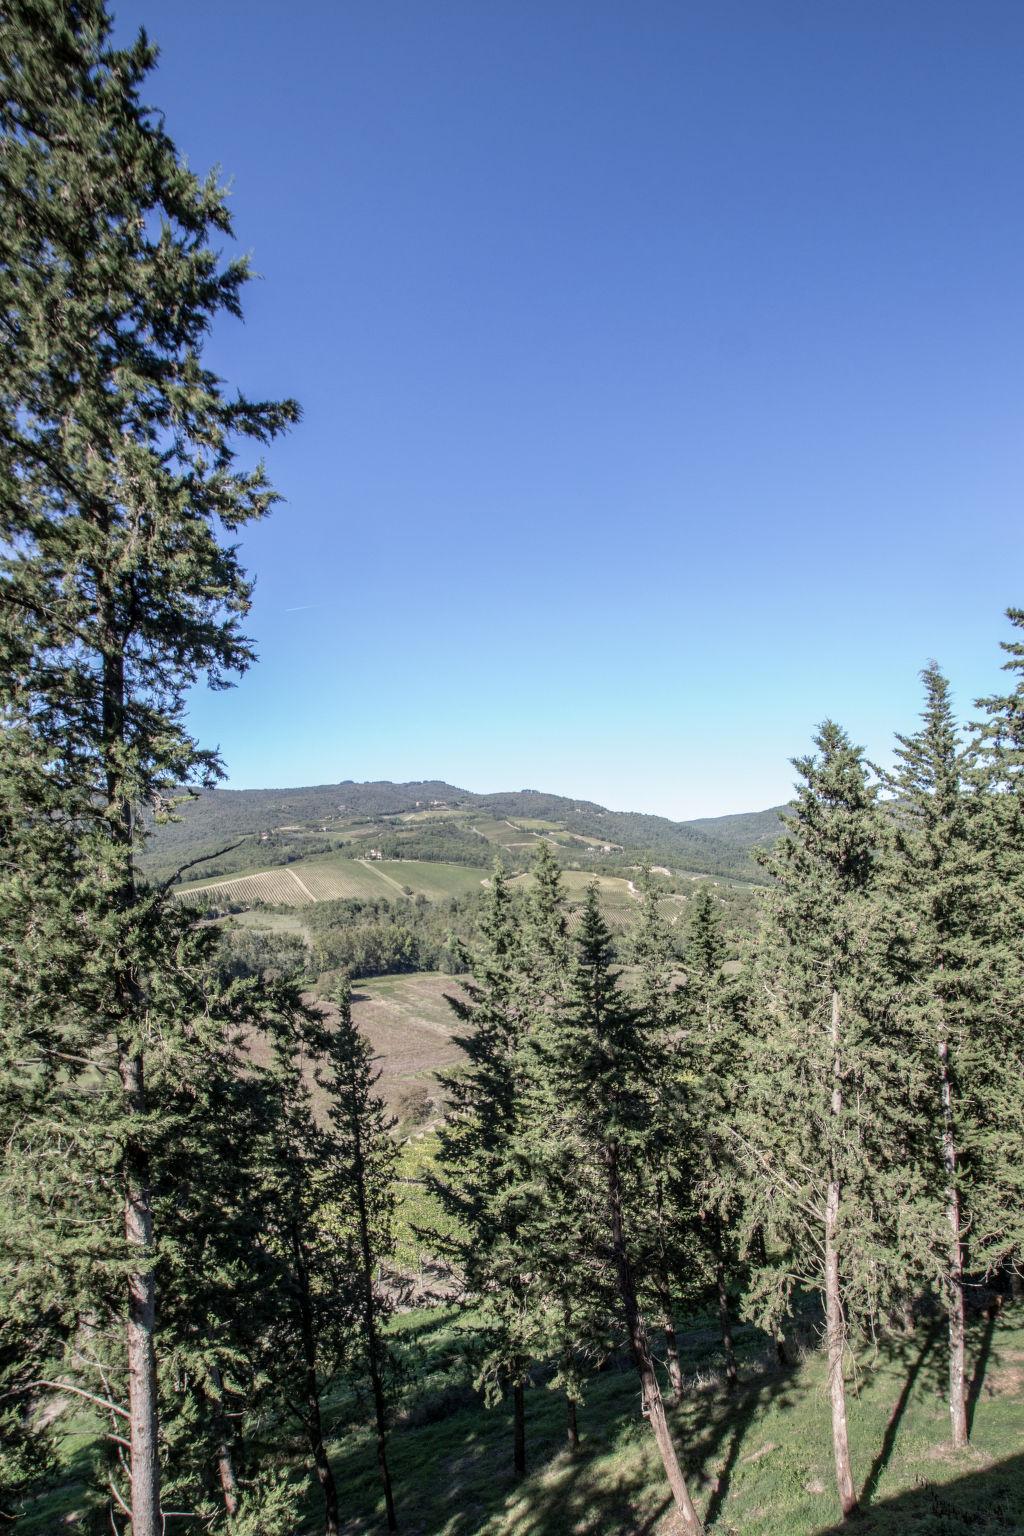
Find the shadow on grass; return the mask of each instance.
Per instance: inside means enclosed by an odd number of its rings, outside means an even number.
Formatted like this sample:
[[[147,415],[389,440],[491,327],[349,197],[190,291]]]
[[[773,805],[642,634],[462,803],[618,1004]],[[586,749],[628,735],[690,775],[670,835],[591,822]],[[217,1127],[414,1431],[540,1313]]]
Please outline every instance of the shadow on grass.
[[[989,1308],[986,1314],[984,1327],[975,1354],[975,1361],[966,1396],[966,1413],[968,1437],[973,1431],[975,1414],[992,1348],[993,1340],[999,1316],[998,1308],[994,1306]]]
[[[716,1476],[710,1479],[711,1494],[704,1517],[706,1526],[713,1526],[721,1513],[728,1495],[732,1479],[747,1433],[755,1419],[772,1403],[790,1401],[798,1366],[786,1365],[741,1380],[733,1393],[723,1391],[714,1405],[714,1413],[706,1438],[702,1436],[693,1453],[700,1453],[701,1464],[691,1469],[706,1482],[708,1475],[706,1470],[724,1444],[726,1448],[724,1460]]]
[[[579,1415],[582,1443],[575,1455],[565,1449],[564,1400],[538,1384],[527,1396],[528,1476],[517,1484],[511,1469],[511,1422],[507,1403],[489,1410],[467,1406],[417,1430],[407,1427],[394,1433],[389,1450],[403,1536],[493,1536],[500,1530],[520,1536],[561,1536],[570,1531],[588,1536],[615,1531],[651,1536],[671,1507],[649,1427],[638,1411],[639,1392],[633,1371],[614,1367],[594,1378]],[[670,1413],[677,1446],[699,1507],[709,1500],[708,1525],[719,1515],[750,1424],[767,1406],[790,1395],[799,1366],[764,1369],[760,1360],[745,1363],[739,1387],[733,1394],[714,1381],[689,1391],[683,1405]],[[332,1447],[332,1462],[340,1486],[346,1490],[351,1517],[344,1527],[347,1536],[384,1530],[372,1445],[367,1437],[359,1434]]]
[[[915,1386],[928,1365],[934,1365],[937,1343],[942,1327],[942,1319],[937,1317],[927,1325],[923,1338],[891,1341],[886,1346],[884,1352],[890,1359],[907,1365],[904,1382],[887,1422],[881,1446],[864,1483],[861,1495],[861,1505],[866,1506],[872,1502],[882,1476],[892,1457],[899,1429]]]
[[[928,1484],[882,1501],[854,1521],[821,1529],[815,1536],[891,1536],[905,1536],[909,1530],[917,1536],[997,1536],[1024,1531],[1024,1455],[1019,1455],[940,1485]]]
[[[403,1536],[600,1536],[611,1532],[653,1536],[671,1508],[648,1426],[640,1416],[636,1378],[623,1360],[612,1360],[610,1369],[594,1377],[579,1416],[583,1442],[576,1456],[565,1451],[563,1400],[538,1382],[527,1396],[528,1476],[517,1484],[511,1469],[511,1418],[507,1403],[490,1410],[468,1405],[395,1431],[390,1450]],[[897,1394],[861,1496],[866,1510],[850,1531],[904,1534],[902,1518],[888,1516],[891,1508],[913,1512],[915,1536],[959,1536],[960,1531],[1024,1530],[1012,1501],[1020,1496],[1019,1479],[1009,1473],[971,1503],[978,1478],[964,1478],[964,1498],[937,1480],[917,1488],[910,1503],[895,1499],[873,1502],[904,1425],[919,1399],[943,1395],[947,1381],[943,1315],[928,1319],[916,1335],[887,1341],[880,1363]],[[684,1404],[671,1412],[674,1435],[696,1501],[709,1531],[728,1526],[727,1506],[740,1464],[765,1454],[755,1437],[773,1409],[797,1408],[816,1379],[799,1364],[777,1367],[762,1338],[751,1338],[738,1389],[730,1394],[717,1378],[688,1390]],[[371,1439],[357,1433],[334,1446],[331,1460],[350,1501],[346,1536],[384,1531]],[[976,1319],[971,1330],[976,1395],[982,1388],[987,1360],[998,1357],[997,1318]],[[687,1372],[705,1371],[717,1363],[716,1346],[699,1325],[681,1336]],[[954,1510],[956,1523],[947,1523],[947,1505]],[[1015,1511],[1009,1524],[1002,1517],[1006,1509]]]

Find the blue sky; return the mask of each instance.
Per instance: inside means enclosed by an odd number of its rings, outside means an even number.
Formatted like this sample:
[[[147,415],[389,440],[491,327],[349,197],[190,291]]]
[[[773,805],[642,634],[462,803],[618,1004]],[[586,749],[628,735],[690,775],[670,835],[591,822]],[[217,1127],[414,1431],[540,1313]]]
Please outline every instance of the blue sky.
[[[115,1],[119,35],[144,23],[163,51],[149,94],[189,161],[231,177],[237,234],[262,275],[248,295],[246,324],[219,324],[207,356],[225,377],[254,395],[294,394],[304,422],[270,453],[271,474],[287,501],[242,546],[259,582],[250,625],[262,660],[232,694],[195,694],[191,721],[204,742],[220,744],[234,787],[440,776],[471,789],[537,787],[682,818],[755,808],[783,799],[817,720],[834,714],[877,759],[918,713],[918,668],[935,655],[950,675],[962,710],[997,683],[1004,607],[1023,603],[1021,509],[1024,486],[1024,8],[1017,2],[664,0],[244,0]]]

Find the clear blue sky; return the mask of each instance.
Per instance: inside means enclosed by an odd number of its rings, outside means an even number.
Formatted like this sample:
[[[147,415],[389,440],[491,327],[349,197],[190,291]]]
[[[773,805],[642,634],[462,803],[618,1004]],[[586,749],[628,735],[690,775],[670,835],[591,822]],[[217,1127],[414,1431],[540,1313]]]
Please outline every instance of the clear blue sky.
[[[237,234],[263,276],[248,297],[246,324],[217,327],[210,362],[249,393],[298,396],[305,420],[269,457],[286,503],[243,544],[259,582],[251,626],[262,660],[233,693],[195,696],[192,721],[204,742],[220,743],[234,787],[436,775],[472,789],[536,787],[681,817],[757,808],[784,798],[816,721],[832,713],[878,758],[917,717],[919,668],[934,654],[951,676],[962,710],[997,682],[1004,607],[1023,602],[1021,509],[1024,477],[1024,7],[1018,1],[761,0],[215,0],[114,0],[120,35],[144,22],[163,50],[149,95],[197,169],[218,161],[232,181]]]

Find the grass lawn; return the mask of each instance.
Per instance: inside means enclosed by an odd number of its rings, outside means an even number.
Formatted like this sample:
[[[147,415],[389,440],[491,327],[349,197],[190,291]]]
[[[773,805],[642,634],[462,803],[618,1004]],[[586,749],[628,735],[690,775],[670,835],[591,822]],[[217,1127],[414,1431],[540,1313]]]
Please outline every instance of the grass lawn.
[[[670,1507],[649,1430],[638,1412],[636,1380],[626,1367],[599,1374],[580,1410],[581,1451],[572,1458],[564,1448],[564,1404],[539,1381],[527,1397],[529,1476],[517,1487],[511,1473],[511,1418],[507,1407],[459,1406],[457,1383],[465,1377],[461,1359],[473,1346],[448,1309],[410,1313],[396,1325],[395,1339],[409,1382],[392,1441],[391,1458],[402,1530],[412,1536],[674,1536],[680,1528]],[[1019,1310],[990,1325],[979,1319],[972,1331],[974,1421],[971,1447],[955,1455],[949,1448],[942,1330],[927,1330],[861,1362],[850,1398],[851,1453],[866,1512],[848,1530],[860,1536],[963,1536],[1024,1531],[1024,1369],[1024,1321]],[[824,1360],[813,1350],[793,1369],[776,1369],[751,1331],[743,1331],[747,1353],[740,1390],[730,1398],[712,1370],[717,1352],[713,1328],[698,1326],[684,1336],[685,1364],[699,1379],[673,1421],[707,1531],[728,1536],[833,1536],[839,1513],[833,1482]],[[371,1444],[365,1436],[351,1432],[334,1445],[333,1462],[345,1495],[348,1536],[384,1531]]]
[[[527,1394],[527,1478],[517,1486],[511,1470],[511,1418],[507,1403],[485,1410],[471,1387],[475,1341],[472,1321],[443,1305],[409,1311],[392,1322],[392,1343],[400,1364],[396,1416],[389,1452],[402,1533],[419,1536],[679,1536],[649,1431],[640,1414],[635,1376],[623,1359],[596,1376],[579,1411],[582,1447],[574,1457],[564,1447],[564,1402],[539,1376]],[[842,1536],[994,1536],[1024,1531],[1024,1317],[1019,1306],[993,1320],[975,1319],[970,1334],[972,1444],[960,1454],[949,1450],[943,1328],[930,1325],[859,1361],[850,1393],[851,1454],[864,1512]],[[708,1318],[695,1318],[680,1337],[688,1385],[685,1405],[673,1412],[674,1430],[707,1531],[718,1536],[840,1536],[833,1484],[824,1360],[813,1348],[793,1366],[779,1369],[754,1330],[740,1327],[741,1387],[730,1397],[718,1376],[718,1337]],[[341,1392],[326,1415],[338,1428],[329,1449],[340,1492],[345,1536],[385,1532],[373,1445],[363,1424],[368,1408]],[[57,1487],[32,1503],[17,1530],[35,1536],[72,1528],[87,1502],[83,1494],[96,1424],[73,1408],[68,1411]],[[299,1536],[315,1536],[322,1529],[318,1493],[311,1483]],[[422,1169],[413,1143],[402,1170],[416,1178]]]

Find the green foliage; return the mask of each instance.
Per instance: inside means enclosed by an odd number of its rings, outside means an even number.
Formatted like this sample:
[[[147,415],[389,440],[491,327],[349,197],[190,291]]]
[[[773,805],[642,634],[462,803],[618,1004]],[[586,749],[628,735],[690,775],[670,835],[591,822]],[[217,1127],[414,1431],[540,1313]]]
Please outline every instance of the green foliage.
[[[533,1353],[532,1261],[529,1245],[532,1184],[522,1153],[529,1062],[526,1053],[527,1022],[521,990],[522,950],[504,874],[496,863],[480,924],[480,939],[471,958],[472,979],[464,983],[468,1001],[452,996],[449,1001],[464,1030],[458,1038],[468,1060],[468,1070],[446,1074],[442,1081],[450,1100],[447,1117],[438,1134],[438,1170],[430,1185],[455,1229],[438,1235],[439,1247],[456,1267],[488,1335],[480,1363],[480,1380],[494,1401],[507,1385],[521,1384]]]
[[[216,755],[196,744],[183,723],[186,691],[201,679],[219,688],[253,659],[241,627],[251,588],[238,562],[235,532],[267,512],[275,499],[262,469],[236,463],[239,442],[266,442],[298,416],[293,402],[255,402],[229,391],[202,362],[202,342],[219,313],[239,314],[248,266],[218,253],[231,228],[222,189],[190,172],[141,92],[156,55],[145,37],[116,50],[102,0],[26,0],[5,11],[0,46],[0,459],[0,710],[7,749],[2,757],[5,848],[0,1033],[31,1048],[3,1058],[4,1161],[0,1176],[0,1238],[13,1292],[59,1322],[61,1365],[89,1390],[120,1394],[126,1403],[132,1479],[111,1463],[122,1501],[131,1498],[134,1536],[154,1536],[160,1520],[160,1457],[174,1448],[156,1441],[161,1389],[175,1345],[161,1355],[156,1336],[156,1271],[172,1249],[157,1247],[153,1180],[189,1085],[197,1096],[228,1020],[208,993],[210,941],[167,907],[164,891],[139,884],[136,862],[144,807],[158,816],[183,786],[211,784],[219,770]],[[52,973],[40,983],[31,974],[40,938],[53,956]]]
[[[748,1225],[762,1234],[767,1251],[746,1306],[766,1326],[777,1325],[796,1282],[824,1293],[824,1237],[830,1188],[841,1187],[840,1268],[847,1319],[852,1323],[876,1323],[905,1279],[902,1235],[893,1230],[904,1212],[914,1213],[914,1173],[899,1157],[915,1114],[915,1099],[908,1095],[905,1067],[914,1060],[884,972],[885,924],[875,899],[882,820],[861,754],[836,724],[827,721],[816,735],[817,754],[796,761],[801,780],[787,831],[763,861],[775,880],[766,900],[754,965],[753,1000],[734,1139],[744,1173]]]
[[[354,978],[399,973],[440,970],[455,974],[464,968],[463,949],[474,942],[484,897],[477,893],[430,904],[424,897],[411,900],[352,900],[316,903],[304,913],[304,921],[309,933],[316,967],[320,971],[344,969]]]

